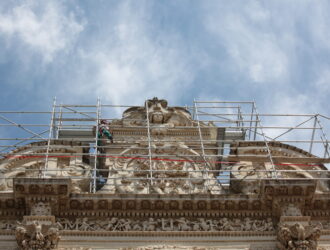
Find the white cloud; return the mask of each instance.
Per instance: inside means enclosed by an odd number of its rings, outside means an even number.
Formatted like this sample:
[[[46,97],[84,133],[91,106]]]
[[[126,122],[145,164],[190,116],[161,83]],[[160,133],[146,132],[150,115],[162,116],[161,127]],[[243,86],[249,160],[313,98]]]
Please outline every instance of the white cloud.
[[[324,96],[328,97],[330,93],[330,69],[328,68],[324,69],[319,71],[318,77],[316,80],[316,81],[313,86],[320,96]]]
[[[65,14],[65,10],[59,1],[27,1],[15,6],[6,12],[4,11],[0,12],[0,35],[5,36],[11,42],[16,38],[28,48],[41,55],[45,62],[50,62],[59,51],[65,50],[83,29],[83,24],[79,23],[72,12]]]
[[[114,23],[109,24],[109,29],[102,34],[87,47],[81,49],[79,57],[80,61],[78,66],[83,72],[90,71],[93,76],[92,81],[87,75],[78,75],[76,80],[72,80],[78,85],[72,89],[79,89],[81,95],[85,95],[87,92],[101,97],[103,103],[129,104],[142,105],[146,98],[151,98],[155,96],[168,99],[170,103],[178,100],[180,96],[184,95],[184,91],[195,75],[189,68],[189,59],[185,54],[185,48],[180,38],[173,34],[169,33],[163,34],[152,29],[152,23],[145,21],[149,19],[148,5],[143,5],[137,8],[127,2],[123,2],[116,11],[117,15]]]
[[[249,1],[243,7],[229,4],[226,6],[221,5],[209,7],[210,14],[206,17],[205,24],[206,28],[215,36],[216,40],[226,49],[229,56],[227,63],[239,73],[246,75],[251,80],[256,83],[267,83],[277,81],[281,81],[287,77],[288,73],[288,60],[285,49],[281,45],[278,40],[279,36],[270,29],[265,29],[266,25],[271,23],[269,10],[263,7],[255,1]]]
[[[308,18],[307,23],[307,27],[311,34],[311,38],[313,43],[313,46],[315,46],[319,49],[323,48],[329,50],[330,48],[330,42],[329,44],[330,37],[329,28],[330,20],[330,16],[329,12],[330,6],[329,1],[325,1],[323,0],[316,4],[312,1],[309,3],[310,5],[308,9],[308,15],[313,18]]]

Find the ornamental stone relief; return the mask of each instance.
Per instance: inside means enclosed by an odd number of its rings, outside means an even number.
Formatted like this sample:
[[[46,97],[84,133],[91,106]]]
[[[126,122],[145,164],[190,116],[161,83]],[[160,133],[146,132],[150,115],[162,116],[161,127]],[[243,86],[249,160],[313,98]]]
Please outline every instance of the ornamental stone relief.
[[[137,126],[146,125],[146,120],[147,122],[146,116],[148,110],[149,122],[152,124],[162,124],[167,127],[182,126],[192,126],[192,121],[190,113],[185,109],[181,107],[168,107],[168,104],[166,100],[159,100],[158,98],[154,98],[150,100],[147,100],[144,107],[133,107],[126,110],[123,114],[123,119],[120,121],[126,126]]]
[[[218,247],[205,247],[195,246],[197,247],[188,246],[170,245],[148,245],[150,246],[145,246],[133,248],[120,248],[120,250],[152,250],[156,249],[160,250],[167,249],[186,250],[220,250],[220,248]]]
[[[9,191],[13,190],[13,178],[27,178],[25,177],[35,178],[40,177],[45,164],[44,156],[46,152],[47,142],[36,142],[20,148],[11,152],[9,157],[0,160],[0,191]],[[83,161],[82,156],[77,157],[52,157],[48,159],[48,171],[46,173],[46,178],[57,178],[73,176],[72,183],[72,191],[75,192],[88,191],[89,187],[89,178],[91,175],[91,167]],[[49,150],[49,155],[61,156],[70,154],[81,155],[82,153],[82,148],[74,147],[74,145],[66,145],[65,141],[56,141],[56,145],[50,145],[52,146]],[[58,143],[62,147],[55,147]],[[35,156],[30,158],[29,155]]]
[[[260,231],[258,232],[267,231],[274,231],[274,226],[272,221],[270,218],[263,220],[259,220],[247,218],[243,219],[228,219],[226,218],[216,219],[194,218],[196,219],[178,218],[175,219],[171,218],[160,218],[156,219],[152,218],[142,220],[123,218],[118,218],[114,217],[108,220],[92,220],[88,218],[78,218],[74,221],[64,218],[58,219],[57,222],[61,230],[99,231]]]
[[[317,250],[317,241],[321,235],[321,226],[313,226],[309,225],[305,226],[300,223],[295,223],[294,225],[282,224],[278,225],[278,231],[277,238],[279,242],[277,247],[281,250]]]
[[[16,227],[16,221],[12,220],[0,220],[0,229],[3,230],[7,230],[11,231],[15,229]]]
[[[235,191],[249,194],[258,192],[260,190],[255,186],[260,186],[260,178],[271,178],[274,174],[272,165],[270,162],[260,163],[252,160],[242,161],[237,162],[232,168],[232,179],[231,183]],[[278,177],[290,179],[291,178],[307,179],[322,178],[329,179],[329,172],[323,171],[328,169],[322,164],[311,166],[307,164],[295,164],[286,163],[284,164],[275,164],[276,170],[281,170],[284,172],[277,172]],[[229,159],[232,156],[239,156],[244,158],[244,156],[254,156],[256,160],[258,156],[267,156],[267,151],[264,142],[237,142],[236,144],[232,144]],[[295,158],[306,157],[315,157],[315,156],[297,147],[277,142],[268,142],[268,145],[271,151],[272,157],[291,157]],[[317,191],[326,192],[330,192],[330,183],[326,180],[319,180],[317,183]],[[320,169],[320,172],[315,171]],[[286,172],[283,170],[289,170]],[[299,190],[297,190],[297,191],[299,195]]]
[[[106,185],[101,190],[101,192],[137,193],[142,194],[152,193],[163,194],[187,194],[196,193],[200,194],[205,193],[219,194],[222,188],[215,178],[213,173],[205,172],[205,168],[209,169],[213,167],[201,162],[202,158],[199,153],[183,144],[179,143],[160,143],[156,144],[152,144],[152,156],[157,159],[151,161],[151,167],[149,159],[144,155],[148,155],[147,145],[140,144],[132,147],[126,150],[120,154],[126,157],[119,157],[109,163],[109,172]],[[167,158],[169,154],[173,160],[162,160]],[[153,177],[152,182],[147,178]],[[181,154],[180,158],[175,156]],[[145,146],[147,149],[140,149]]]
[[[31,215],[34,216],[47,216],[51,215],[51,207],[49,203],[38,202],[38,203],[32,205],[31,210]]]
[[[56,249],[59,241],[60,240],[59,231],[56,225],[45,225],[35,221],[33,223],[28,225],[24,224],[18,224],[15,230],[15,235],[16,239],[19,249],[26,250],[41,249],[45,250]]]

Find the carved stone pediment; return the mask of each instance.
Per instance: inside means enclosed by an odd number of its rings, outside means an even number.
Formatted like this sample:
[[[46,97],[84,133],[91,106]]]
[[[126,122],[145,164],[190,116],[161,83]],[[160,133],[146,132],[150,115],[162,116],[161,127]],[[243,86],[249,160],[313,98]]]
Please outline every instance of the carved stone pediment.
[[[150,124],[155,124],[164,125],[165,127],[184,126],[192,126],[192,119],[190,113],[185,109],[181,107],[168,107],[166,100],[159,99],[155,97],[155,98],[146,101],[145,107],[133,107],[126,110],[123,114],[123,125],[134,126],[145,125],[146,121],[146,115],[148,112]]]
[[[56,249],[59,241],[60,240],[59,231],[58,227],[54,224],[50,225],[41,224],[41,223],[34,220],[32,224],[25,224],[27,223],[22,224],[18,223],[15,230],[15,235],[16,239],[19,249],[28,250],[42,249],[45,250]]]

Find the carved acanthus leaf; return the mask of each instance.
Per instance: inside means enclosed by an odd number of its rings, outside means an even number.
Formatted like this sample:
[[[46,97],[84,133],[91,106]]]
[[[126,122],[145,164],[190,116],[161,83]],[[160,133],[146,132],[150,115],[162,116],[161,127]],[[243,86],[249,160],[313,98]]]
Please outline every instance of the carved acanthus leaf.
[[[321,234],[321,226],[313,226],[309,225],[304,227],[301,223],[297,223],[293,225],[284,224],[280,224],[277,236],[279,242],[277,247],[282,250],[298,250],[302,249],[307,250],[317,250],[317,241]]]
[[[17,243],[20,249],[24,250],[41,249],[45,250],[56,249],[60,239],[59,232],[57,225],[45,225],[35,221],[31,224],[22,224],[18,223],[15,230],[15,235]]]

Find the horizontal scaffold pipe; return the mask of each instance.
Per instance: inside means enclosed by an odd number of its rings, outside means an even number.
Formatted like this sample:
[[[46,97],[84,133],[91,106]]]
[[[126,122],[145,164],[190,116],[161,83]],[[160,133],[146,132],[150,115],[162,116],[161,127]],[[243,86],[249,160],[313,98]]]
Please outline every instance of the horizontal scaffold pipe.
[[[200,158],[202,155],[157,155],[157,157],[153,157],[151,160],[156,161],[183,162],[200,163],[204,163],[206,162],[216,164],[234,164],[240,161],[263,162],[269,162],[269,155],[228,155],[230,156],[222,155],[204,155],[211,158],[223,156],[223,161],[205,160],[190,160],[184,158],[191,157]],[[276,156],[272,156],[274,161],[274,165],[301,165],[312,166],[311,163],[317,164],[330,163],[330,158],[304,157],[292,157]],[[38,154],[11,154],[5,155],[5,159],[9,159],[42,158],[48,157],[51,158],[72,158],[84,156],[93,156],[93,154],[78,154],[74,153],[62,154],[51,154],[42,153]],[[144,160],[148,160],[149,154],[131,154],[127,156],[121,155],[120,154],[106,155],[99,154],[96,158],[106,158],[129,159]],[[177,157],[175,158],[158,158],[160,157]]]
[[[145,177],[108,177],[105,179],[114,180],[126,180],[139,181],[152,180],[156,181],[165,180],[192,180],[194,181],[199,180],[203,181],[210,180],[215,180],[219,181],[222,180],[227,181],[231,180],[238,181],[242,181],[243,178],[245,180],[244,181],[267,180],[274,180],[297,181],[306,180],[304,181],[313,180],[330,180],[330,178],[322,177],[311,178],[303,177],[288,178],[282,177],[278,177],[275,179],[271,177],[258,177],[244,178],[244,175],[240,178],[234,178],[227,176],[229,177],[204,177],[206,178],[200,177],[194,178],[193,176],[192,178],[186,177],[164,177],[160,178],[154,177],[155,178]],[[94,179],[90,176],[59,176],[58,179]],[[0,181],[2,179],[9,180],[13,180],[17,178],[14,177],[0,177]],[[31,179],[31,177],[19,177],[18,179]],[[297,185],[302,184],[298,182],[291,185]],[[56,179],[58,177],[52,176],[53,179]],[[39,177],[37,178],[39,179],[43,179],[45,178]],[[116,186],[120,186],[120,184],[116,184]],[[123,187],[126,184],[122,184]],[[115,185],[113,184],[107,184],[110,185]]]
[[[206,170],[201,168],[200,170],[159,170],[153,169],[152,171],[156,173],[199,173],[203,172],[214,173],[222,175],[226,175],[228,172],[228,176],[231,173],[246,173],[244,172],[250,173],[252,169],[243,170],[245,169],[236,170],[230,169],[212,170],[208,169]],[[290,173],[302,172],[311,173],[330,173],[330,170],[315,170],[301,169],[299,170],[277,170],[277,172]],[[147,173],[151,171],[149,170],[139,170],[125,169],[121,169],[120,172],[135,173]],[[47,169],[46,173],[47,172],[53,172],[72,171],[72,166],[71,168],[51,169]],[[273,170],[253,170],[254,173],[269,173],[273,172]],[[87,169],[76,169],[78,170],[74,170],[74,172],[85,172],[89,170]],[[27,171],[32,172],[38,172],[41,170],[39,169],[30,169]],[[109,170],[107,169],[97,169],[96,171],[101,172],[105,172]],[[127,178],[125,177],[117,177],[120,178]],[[4,178],[8,178],[6,177],[1,177]]]

